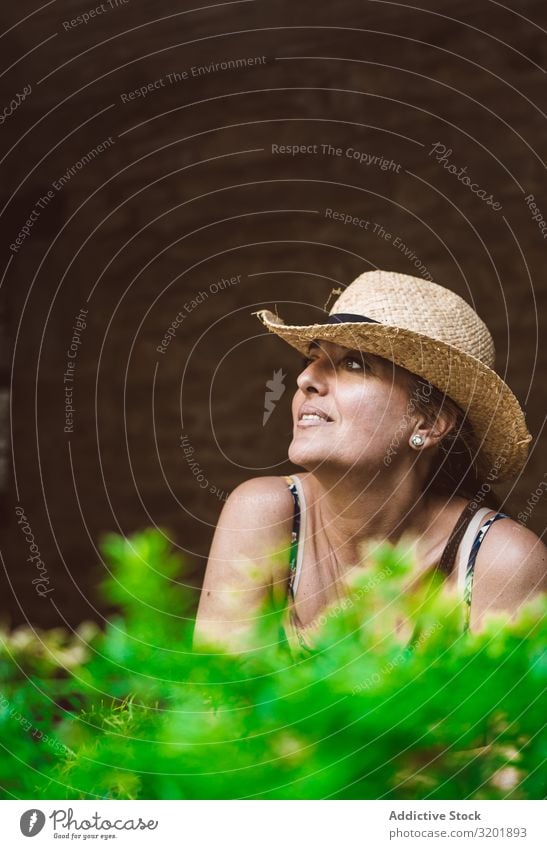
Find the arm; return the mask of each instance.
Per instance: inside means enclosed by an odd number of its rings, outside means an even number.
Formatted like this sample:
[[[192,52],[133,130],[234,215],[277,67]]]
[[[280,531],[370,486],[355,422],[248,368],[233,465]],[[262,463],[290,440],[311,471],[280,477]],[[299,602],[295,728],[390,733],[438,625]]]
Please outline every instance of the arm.
[[[238,486],[229,496],[220,515],[211,546],[198,610],[194,635],[194,648],[217,644],[229,650],[238,651],[250,647],[249,638],[261,607],[272,592],[277,597],[283,592],[288,575],[288,554],[293,506],[292,497],[284,480],[279,477],[269,476],[249,480]]]
[[[532,599],[534,595],[547,591],[547,550],[544,544],[532,531],[509,519],[502,519],[493,524],[480,547],[476,562],[472,600],[471,619],[470,623],[472,630],[479,630],[485,615],[490,612],[507,612],[514,615],[522,604]]]

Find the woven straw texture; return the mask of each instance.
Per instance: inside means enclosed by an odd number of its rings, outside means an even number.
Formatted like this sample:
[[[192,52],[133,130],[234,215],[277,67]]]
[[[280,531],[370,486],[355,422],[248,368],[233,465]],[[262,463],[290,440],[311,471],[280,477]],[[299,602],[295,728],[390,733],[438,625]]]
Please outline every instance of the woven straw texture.
[[[498,480],[510,479],[518,474],[525,462],[531,438],[519,403],[507,385],[493,370],[495,354],[493,340],[485,324],[464,300],[446,288],[429,281],[403,274],[378,270],[364,273],[354,280],[333,304],[329,314],[352,313],[375,319],[379,324],[356,322],[338,324],[288,325],[268,309],[255,313],[268,329],[306,355],[311,339],[318,339],[361,350],[383,357],[425,379],[450,397],[466,412],[476,437],[477,461],[483,473],[495,468]]]

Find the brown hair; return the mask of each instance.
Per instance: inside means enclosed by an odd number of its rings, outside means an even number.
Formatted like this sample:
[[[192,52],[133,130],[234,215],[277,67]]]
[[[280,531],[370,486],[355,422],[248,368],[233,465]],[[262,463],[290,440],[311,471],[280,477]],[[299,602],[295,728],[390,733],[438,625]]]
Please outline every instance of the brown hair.
[[[477,442],[471,425],[462,409],[450,398],[426,380],[409,372],[410,384],[410,398],[415,410],[422,414],[429,422],[434,423],[441,411],[450,413],[454,419],[454,426],[439,444],[438,462],[432,464],[429,475],[425,483],[425,488],[448,495],[458,495],[470,499],[474,498],[484,484],[485,476],[480,467],[480,462],[477,457]],[[488,487],[487,492],[480,497],[483,503],[496,509],[501,505],[496,494]]]

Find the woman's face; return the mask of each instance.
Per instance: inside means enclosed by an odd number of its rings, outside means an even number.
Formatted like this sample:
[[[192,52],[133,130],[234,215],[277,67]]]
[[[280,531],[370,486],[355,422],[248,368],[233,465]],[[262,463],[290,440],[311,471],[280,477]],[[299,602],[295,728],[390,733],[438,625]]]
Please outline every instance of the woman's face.
[[[417,418],[409,403],[409,380],[406,372],[385,359],[340,346],[331,342],[319,341],[311,343],[304,367],[297,379],[297,388],[292,402],[293,424],[293,439],[289,448],[289,461],[309,470],[315,469],[323,463],[336,465],[343,469],[354,467],[369,471],[386,468],[394,464],[399,446],[406,447]],[[304,418],[315,409],[321,417]]]

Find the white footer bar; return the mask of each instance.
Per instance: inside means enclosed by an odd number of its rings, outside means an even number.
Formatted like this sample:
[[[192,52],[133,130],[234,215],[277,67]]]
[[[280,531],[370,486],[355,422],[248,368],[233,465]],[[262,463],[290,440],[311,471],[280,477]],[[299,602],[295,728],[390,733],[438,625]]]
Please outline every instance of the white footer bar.
[[[0,801],[3,846],[12,847],[85,845],[123,847],[147,846],[164,849],[189,846],[196,849],[292,849],[301,845],[318,849],[391,849],[448,847],[452,849],[482,847],[522,849],[543,849],[547,846],[546,803],[541,801],[225,801],[43,801]]]

